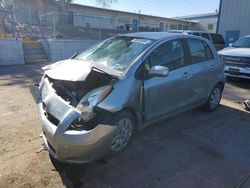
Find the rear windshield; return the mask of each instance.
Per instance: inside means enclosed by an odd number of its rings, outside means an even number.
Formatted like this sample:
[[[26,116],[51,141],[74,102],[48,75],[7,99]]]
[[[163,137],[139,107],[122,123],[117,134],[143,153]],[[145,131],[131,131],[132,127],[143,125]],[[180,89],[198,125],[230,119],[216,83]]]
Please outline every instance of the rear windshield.
[[[225,42],[222,36],[223,35],[211,33],[211,37],[214,44],[225,44]]]
[[[190,32],[191,33],[188,33],[196,36],[200,36],[200,33]]]
[[[209,40],[210,40],[209,35],[208,33],[201,33],[201,36]]]

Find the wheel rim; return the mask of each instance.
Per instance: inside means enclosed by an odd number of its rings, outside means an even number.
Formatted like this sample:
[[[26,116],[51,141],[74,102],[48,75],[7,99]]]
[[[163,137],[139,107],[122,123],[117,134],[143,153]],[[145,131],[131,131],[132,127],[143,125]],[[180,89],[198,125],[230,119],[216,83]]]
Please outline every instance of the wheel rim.
[[[215,88],[217,89],[214,89],[211,95],[210,100],[210,105],[211,109],[215,109],[218,105],[220,101],[221,95],[221,90],[219,88]]]
[[[112,141],[111,148],[110,146],[111,151],[116,151],[114,152],[120,151],[127,145],[132,135],[133,127],[133,125],[130,119],[126,118],[123,118],[114,125],[118,128],[116,128],[115,134]]]

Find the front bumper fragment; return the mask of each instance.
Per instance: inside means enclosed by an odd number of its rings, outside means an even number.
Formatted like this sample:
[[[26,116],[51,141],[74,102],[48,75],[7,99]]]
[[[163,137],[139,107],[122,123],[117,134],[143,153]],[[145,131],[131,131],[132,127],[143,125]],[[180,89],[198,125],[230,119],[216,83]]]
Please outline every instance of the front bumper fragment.
[[[60,97],[54,92],[47,79],[45,79],[41,84],[39,88],[38,106],[42,127],[43,133],[43,137],[46,146],[49,152],[52,156],[60,161],[64,162],[77,163],[87,163],[98,159],[104,156],[107,152],[110,144],[112,140],[115,127],[110,125],[98,125],[93,129],[88,131],[84,130],[80,131],[74,130],[70,130],[69,128],[71,124],[74,120],[80,116],[79,110],[68,104]],[[49,118],[53,115],[53,119]],[[51,121],[55,119],[58,121]]]
[[[229,77],[240,78],[246,79],[250,79],[250,66],[249,68],[245,68],[234,66],[227,66],[226,64],[224,71],[225,71],[225,75]]]

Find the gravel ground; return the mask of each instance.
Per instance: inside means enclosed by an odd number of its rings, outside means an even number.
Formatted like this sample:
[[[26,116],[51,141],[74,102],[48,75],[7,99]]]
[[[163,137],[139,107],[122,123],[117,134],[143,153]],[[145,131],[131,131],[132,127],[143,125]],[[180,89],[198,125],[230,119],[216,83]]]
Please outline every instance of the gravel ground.
[[[95,163],[84,165],[62,165],[50,159],[47,152],[42,150],[41,128],[35,103],[32,97],[30,90],[41,77],[40,69],[43,64],[35,65],[0,67],[0,187],[101,187],[160,187],[177,188],[181,187],[190,188],[235,188],[243,181],[242,187],[250,187],[247,177],[250,173],[250,113],[244,110],[242,101],[250,97],[250,81],[232,81],[227,83],[220,107],[214,113],[206,113],[196,109],[165,120],[145,129],[137,134],[128,148],[122,154],[111,159],[104,159]]]

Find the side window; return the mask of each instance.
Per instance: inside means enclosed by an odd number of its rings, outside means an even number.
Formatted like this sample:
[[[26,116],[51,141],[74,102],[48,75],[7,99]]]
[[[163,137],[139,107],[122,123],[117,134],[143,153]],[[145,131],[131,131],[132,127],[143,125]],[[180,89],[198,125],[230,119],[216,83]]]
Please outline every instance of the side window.
[[[200,33],[189,33],[196,36],[200,36]]]
[[[209,46],[206,42],[203,42],[203,44],[205,48],[207,60],[213,59],[214,58],[212,52],[211,48]]]
[[[218,34],[211,33],[211,37],[213,41],[214,44],[223,44],[224,46],[225,42],[223,38],[222,35]]]
[[[169,70],[173,70],[179,67],[181,67],[185,65],[185,59],[183,47],[182,42],[179,40],[174,40],[165,43],[156,48],[147,58],[145,63],[149,63],[151,67],[158,65],[165,66],[169,68]]]
[[[210,40],[209,35],[208,33],[201,33],[201,36],[209,40]]]
[[[205,50],[204,42],[202,40],[194,39],[188,39],[187,41],[190,51],[191,62],[194,64],[194,63],[198,63],[204,61],[208,60],[207,59],[206,48]]]

